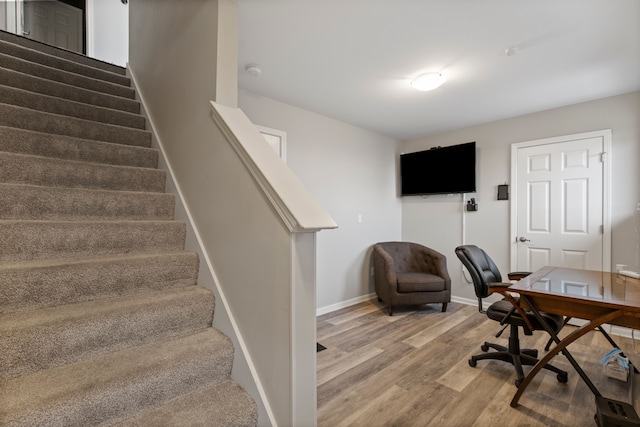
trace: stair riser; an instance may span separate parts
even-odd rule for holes
[[[193,426],[201,424],[204,419],[212,426],[223,426],[248,427],[257,425],[257,409],[252,397],[236,383],[230,380],[201,389],[186,396],[175,400],[159,408],[143,413],[138,416],[114,425],[114,427],[171,426]],[[242,407],[246,410],[238,410]]]
[[[104,189],[109,190],[154,192],[164,192],[166,176],[164,171],[156,169],[135,168],[71,161],[8,153],[0,153],[0,182],[4,183],[59,187]]]
[[[5,104],[0,104],[0,125],[41,132],[46,132],[59,135],[63,135],[86,139],[130,145],[147,147],[151,147],[151,135],[148,131],[101,123],[43,112]]]
[[[99,60],[92,58],[63,49],[59,48],[30,39],[8,32],[0,31],[0,39],[4,41],[44,52],[49,54],[54,55],[73,61],[105,70],[114,73],[124,75],[126,74],[125,68]]]
[[[25,90],[36,93],[88,104],[117,110],[136,114],[140,114],[140,107],[139,102],[126,98],[114,96],[69,85],[41,78],[0,67],[0,84],[7,86]]]
[[[115,96],[126,98],[131,100],[135,98],[135,92],[133,88],[99,80],[60,70],[43,65],[27,61],[4,54],[0,53],[0,62],[3,68],[14,70],[29,75],[52,81],[66,84]]]
[[[126,419],[142,411],[161,405],[175,398],[195,391],[209,385],[223,382],[229,378],[232,366],[233,350],[230,340],[210,328],[204,332],[96,357],[74,364],[37,372],[28,376],[6,380],[4,388],[0,389],[0,400],[4,405],[4,411],[0,412],[0,424],[22,426],[44,425],[74,427],[81,427],[103,425]]]
[[[166,222],[162,221],[80,222],[0,221],[0,252],[0,261],[35,260],[124,254],[129,253],[133,254],[147,252],[169,252],[184,249],[185,233],[185,223],[174,221]]]
[[[0,52],[4,54],[9,55],[29,61],[72,73],[125,86],[130,86],[130,79],[122,75],[102,70],[60,58],[37,51],[0,40]]]
[[[23,220],[173,220],[175,201],[174,195],[162,193],[119,192],[111,191],[45,187],[24,185],[0,184],[0,220],[18,219]]]
[[[9,104],[39,111],[93,121],[138,129],[145,129],[145,118],[140,115],[86,104],[46,95],[43,95],[12,87],[0,85],[0,103]]]
[[[156,168],[158,163],[158,151],[150,148],[86,140],[60,135],[53,135],[45,133],[0,126],[0,151],[21,154],[25,154],[69,160],[116,165],[149,168]]]
[[[92,302],[36,312],[21,312],[0,316],[0,342],[8,347],[0,355],[4,369],[0,372],[0,378],[5,379],[74,362],[82,358],[140,345],[153,341],[206,328],[211,325],[214,303],[213,293],[202,288],[196,286],[154,294],[153,300],[146,298],[115,299],[106,304]]]
[[[28,263],[12,267],[6,266],[0,269],[0,287],[3,291],[0,295],[0,312],[6,313],[21,310],[43,308],[135,294],[141,291],[155,291],[196,285],[198,270],[198,256],[194,253],[184,251],[175,253],[91,259],[69,263],[55,262]]]

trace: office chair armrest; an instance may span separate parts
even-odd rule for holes
[[[531,332],[535,330],[530,322],[526,312],[522,308],[519,304],[507,291],[508,287],[506,286],[499,286],[501,287],[496,286],[496,290],[491,292],[495,292],[501,295],[508,301],[512,304],[512,305],[518,312]],[[506,316],[510,316],[513,312],[509,312]],[[493,282],[491,285],[494,286]],[[503,284],[497,283],[499,285]]]
[[[493,283],[489,283],[488,286],[489,290],[493,292],[492,289],[494,287],[499,289],[506,288],[507,288],[513,285],[512,283],[502,282],[491,282]]]
[[[531,274],[531,272],[511,272],[507,274],[509,280],[517,281]]]

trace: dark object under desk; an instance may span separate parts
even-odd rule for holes
[[[564,354],[596,397],[602,396],[586,374],[569,353],[567,346],[587,333],[606,323],[629,328],[637,328],[640,323],[640,280],[631,278],[613,273],[553,267],[544,267],[511,286],[509,290],[520,294],[520,300],[528,308],[535,312],[541,311],[584,319],[589,322],[560,340],[552,330],[547,330],[553,338],[556,344],[531,370],[520,385],[511,402],[511,407],[517,407],[519,399],[532,380],[547,362],[560,352]]]

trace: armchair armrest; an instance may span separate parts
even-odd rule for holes
[[[391,286],[395,289],[397,286],[397,279],[395,269],[394,261],[392,257],[385,251],[381,248],[376,246],[374,248],[374,266],[376,273],[378,277],[384,277],[385,281]]]

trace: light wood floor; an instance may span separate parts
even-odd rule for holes
[[[499,339],[495,337],[500,325],[478,312],[476,307],[450,303],[446,313],[442,313],[440,304],[417,307],[398,307],[392,318],[387,315],[385,307],[375,299],[318,317],[318,342],[328,348],[317,353],[318,388],[318,427],[356,426],[577,426],[594,426],[595,403],[593,396],[563,355],[555,357],[552,363],[569,373],[569,381],[565,384],[558,383],[555,374],[544,370],[535,378],[523,395],[518,408],[511,408],[509,404],[516,390],[514,383],[515,375],[512,365],[497,361],[479,361],[476,368],[469,367],[468,360],[471,355],[481,353],[480,345],[485,341],[507,344],[508,328]],[[591,332],[570,346],[570,351],[605,397],[628,402],[629,398],[626,383],[607,378],[603,373],[598,360],[612,348],[601,334]],[[520,334],[522,347],[537,347],[542,355],[548,335],[538,332],[528,337]],[[640,355],[633,353],[630,338],[613,337],[636,366],[640,366]],[[561,335],[568,334],[573,327],[567,326]]]

